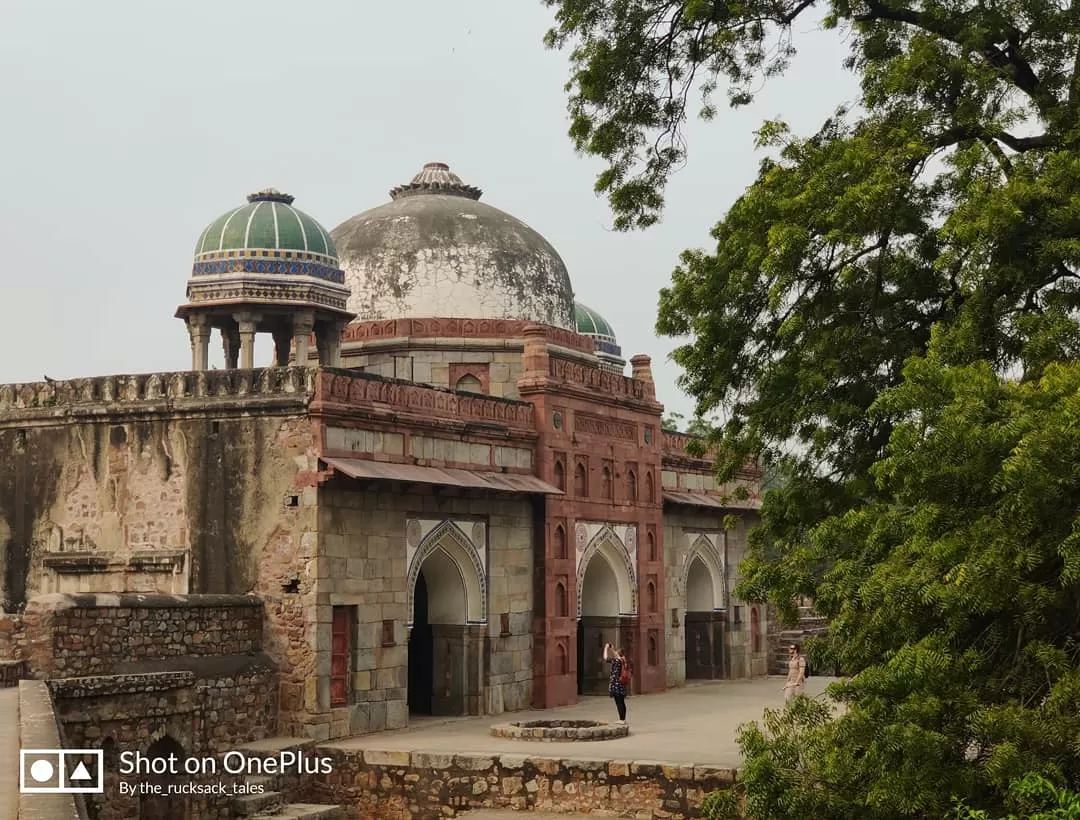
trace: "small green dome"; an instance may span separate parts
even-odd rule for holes
[[[316,220],[292,206],[293,196],[269,189],[247,196],[248,203],[222,214],[203,231],[196,245],[193,276],[219,275],[225,273],[270,273],[312,276],[338,283],[344,281],[334,244],[326,230]]]
[[[575,302],[575,311],[577,331],[582,334],[591,336],[614,344],[616,340],[614,330],[606,320],[592,309],[579,302]]]
[[[613,328],[604,318],[590,308],[579,302],[575,302],[575,309],[576,325],[578,333],[591,337],[602,368],[618,373],[622,372],[626,362],[622,357],[621,348],[617,342]]]

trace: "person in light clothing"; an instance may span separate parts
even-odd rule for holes
[[[799,695],[805,695],[806,658],[801,654],[800,647],[796,644],[792,644],[789,648],[788,672],[784,691],[786,703]]]

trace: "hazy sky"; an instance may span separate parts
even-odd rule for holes
[[[654,337],[657,296],[685,247],[709,247],[708,231],[756,175],[753,131],[764,119],[783,115],[800,132],[812,131],[837,104],[854,96],[855,80],[840,68],[846,48],[835,34],[815,32],[809,20],[801,26],[802,53],[787,78],[771,84],[753,107],[689,129],[690,161],[673,181],[664,223],[643,233],[613,233],[607,204],[591,191],[599,163],[576,156],[566,135],[567,55],[542,47],[552,14],[537,0],[414,0],[410,2],[235,0],[169,2],[140,0],[3,0],[0,7],[0,234],[7,252],[0,273],[0,339],[4,352],[0,382],[188,369],[191,354],[184,324],[172,315],[184,298],[194,244],[204,225],[260,188],[274,187],[296,196],[296,205],[331,229],[351,215],[388,201],[388,189],[409,180],[425,161],[447,161],[465,182],[484,189],[483,201],[516,215],[548,238],[568,265],[578,298],[612,322],[626,356],[652,354],[659,398],[688,416],[693,405],[674,386],[679,370],[666,359],[675,342]],[[215,337],[211,360],[220,364],[221,352]],[[270,340],[263,340],[260,359],[267,360]]]

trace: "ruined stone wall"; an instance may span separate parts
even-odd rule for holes
[[[0,561],[3,576],[1,609],[15,611],[34,595],[55,592],[246,592],[259,585],[262,552],[303,529],[298,510],[283,510],[285,496],[309,483],[310,465],[297,462],[315,454],[305,413],[312,377],[302,371],[281,369],[240,373],[184,373],[110,377],[40,384],[0,386],[0,451],[10,455],[0,476]]]
[[[318,675],[302,695],[310,724],[303,729],[318,740],[405,726],[407,721],[409,594],[420,566],[435,549],[451,554],[462,574],[453,581],[460,587],[462,577],[480,582],[468,590],[469,621],[481,623],[479,680],[470,693],[478,710],[489,714],[529,707],[532,675],[532,501],[522,497],[470,497],[447,489],[392,493],[361,489],[346,479],[335,480],[319,489],[320,599],[317,614]],[[334,605],[352,607],[355,627],[350,702],[344,707],[330,708],[331,634]],[[433,601],[445,593],[454,599],[462,590],[437,586],[451,579],[430,576],[428,593]]]
[[[241,372],[174,373],[111,377],[25,385],[0,385],[0,452],[10,453],[0,479],[0,609],[19,610],[32,596],[54,592],[254,593],[265,601],[265,649],[280,668],[285,684],[301,685],[314,674],[314,653],[307,637],[305,607],[314,606],[315,504],[318,436],[307,412],[317,376],[314,371],[282,368]]]
[[[345,806],[349,820],[435,820],[472,809],[495,808],[519,811],[600,812],[629,817],[667,818],[677,820],[701,817],[700,806],[706,794],[734,783],[736,771],[712,766],[668,766],[653,762],[556,759],[521,755],[484,755],[319,749],[333,757],[333,774],[311,778],[309,798]]]
[[[764,606],[759,609],[760,651],[753,653],[752,645],[750,605],[734,596],[733,591],[739,580],[739,566],[745,556],[748,534],[758,521],[757,511],[714,509],[668,504],[664,513],[664,538],[668,604],[666,665],[669,686],[682,686],[686,679],[687,611],[687,587],[697,582],[697,598],[691,603],[696,611],[701,611],[700,596],[704,587],[710,588],[714,596],[714,607],[726,609],[725,643],[727,673],[733,678],[743,678],[764,673],[762,666],[767,656],[767,619]],[[702,571],[718,569],[709,558],[719,556],[723,576],[716,586],[717,577],[711,574],[701,575]],[[725,530],[725,524],[733,522],[737,525]]]
[[[262,651],[263,622],[261,601],[253,597],[232,596],[96,595],[72,595],[54,594],[32,599],[25,612],[27,656],[37,677],[60,678],[116,674],[135,665],[226,655],[251,655]]]

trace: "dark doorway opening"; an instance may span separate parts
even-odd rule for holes
[[[429,606],[427,584],[422,570],[417,577],[414,595],[413,625],[409,639],[408,658],[408,706],[410,714],[423,715],[431,715],[434,689],[434,646],[433,633],[429,620]]]
[[[150,780],[160,787],[161,794],[143,796],[140,801],[139,812],[139,820],[186,820],[188,813],[188,800],[185,796],[169,793],[169,786],[178,783],[182,778],[176,774],[152,775]],[[167,760],[174,756],[178,770],[183,772],[183,761],[187,758],[183,748],[175,739],[166,735],[150,745],[145,756],[152,761],[162,758]]]

